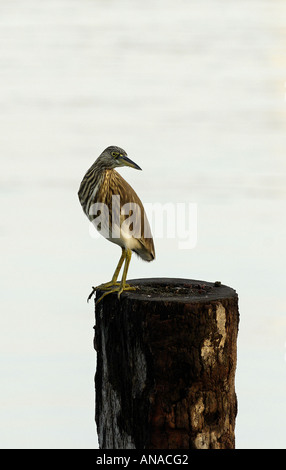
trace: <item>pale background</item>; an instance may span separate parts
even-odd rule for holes
[[[94,420],[94,390],[95,354],[93,348],[94,307],[86,302],[91,286],[110,279],[120,254],[119,248],[103,239],[95,240],[90,236],[88,223],[77,200],[78,186],[86,170],[107,145],[120,145],[143,168],[142,173],[128,168],[119,170],[136,190],[144,202],[192,202],[198,204],[198,244],[193,250],[179,250],[177,239],[156,239],[157,260],[150,265],[133,257],[128,277],[181,277],[211,281],[219,280],[237,290],[240,300],[240,323],[236,385],[239,407],[236,428],[237,448],[276,448],[285,446],[286,326],[285,276],[286,120],[285,84],[286,76],[286,3],[282,0],[47,0],[0,0],[0,196],[1,283],[0,442],[1,448],[94,448],[97,444]]]

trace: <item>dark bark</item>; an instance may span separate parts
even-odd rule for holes
[[[238,297],[234,290],[226,286],[200,281],[181,279],[142,279],[128,282],[139,287],[136,291],[123,293],[118,301],[116,294],[107,295],[96,307],[96,317],[95,340],[97,352],[96,389],[96,420],[100,449],[126,448],[147,449],[235,448],[234,430],[237,405],[234,382],[235,378],[237,339],[239,317],[238,310]]]

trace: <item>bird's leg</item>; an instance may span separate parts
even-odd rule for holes
[[[120,298],[120,294],[124,291],[122,290],[136,290],[136,288],[128,285],[126,283],[127,274],[129,266],[131,260],[132,252],[131,250],[127,249],[126,251],[126,255],[123,273],[120,285],[120,288],[118,292],[118,298]]]
[[[125,248],[122,248],[122,252],[121,256],[114,273],[112,277],[111,281],[104,283],[96,287],[95,289],[99,289],[99,288],[103,290],[108,289],[116,285],[120,285],[120,283],[118,282],[116,282],[123,263],[126,255],[125,252],[126,251]]]
[[[132,254],[131,250],[127,249],[126,249],[124,254],[125,256],[125,261],[123,273],[122,278],[120,285],[110,289],[106,292],[97,300],[96,305],[107,295],[111,293],[118,292],[118,299],[119,299],[122,292],[125,291],[132,290],[136,290],[136,288],[127,284],[126,285],[126,280],[128,269],[130,262]]]
[[[118,283],[116,282],[120,271],[126,255],[125,254],[125,248],[122,248],[122,253],[119,261],[114,273],[111,281],[111,285],[114,285]]]
[[[89,296],[88,297],[87,301],[89,301],[91,297],[92,297],[96,290],[100,288],[102,290],[107,290],[114,286],[118,285],[119,287],[120,283],[118,282],[116,282],[123,263],[126,255],[125,254],[125,248],[122,248],[122,252],[121,256],[114,273],[112,277],[111,281],[104,283],[98,286],[91,288],[93,289]]]

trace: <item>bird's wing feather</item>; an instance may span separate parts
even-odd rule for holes
[[[154,244],[150,227],[142,202],[134,190],[120,174],[114,170],[109,170],[107,173],[104,184],[105,188],[101,188],[101,195],[100,199],[107,204],[113,213],[109,215],[116,218],[120,217],[120,225],[123,229],[125,221],[125,228],[128,229],[128,223],[131,224],[131,233],[134,233],[133,237],[138,241],[135,248],[132,248],[138,255],[144,259],[149,261],[155,258],[155,253]],[[113,210],[111,202],[106,200],[107,195],[118,196],[113,198]]]

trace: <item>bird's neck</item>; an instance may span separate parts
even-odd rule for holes
[[[106,187],[113,178],[116,177],[117,172],[113,169],[107,167],[103,165],[99,165],[96,161],[86,173],[83,181],[89,182],[89,193],[95,195],[101,190],[106,190]]]
[[[104,180],[105,176],[107,172],[114,171],[111,169],[106,167],[103,162],[97,161],[89,168],[89,169],[86,173],[84,178],[87,180],[91,179],[91,180],[99,182]]]

